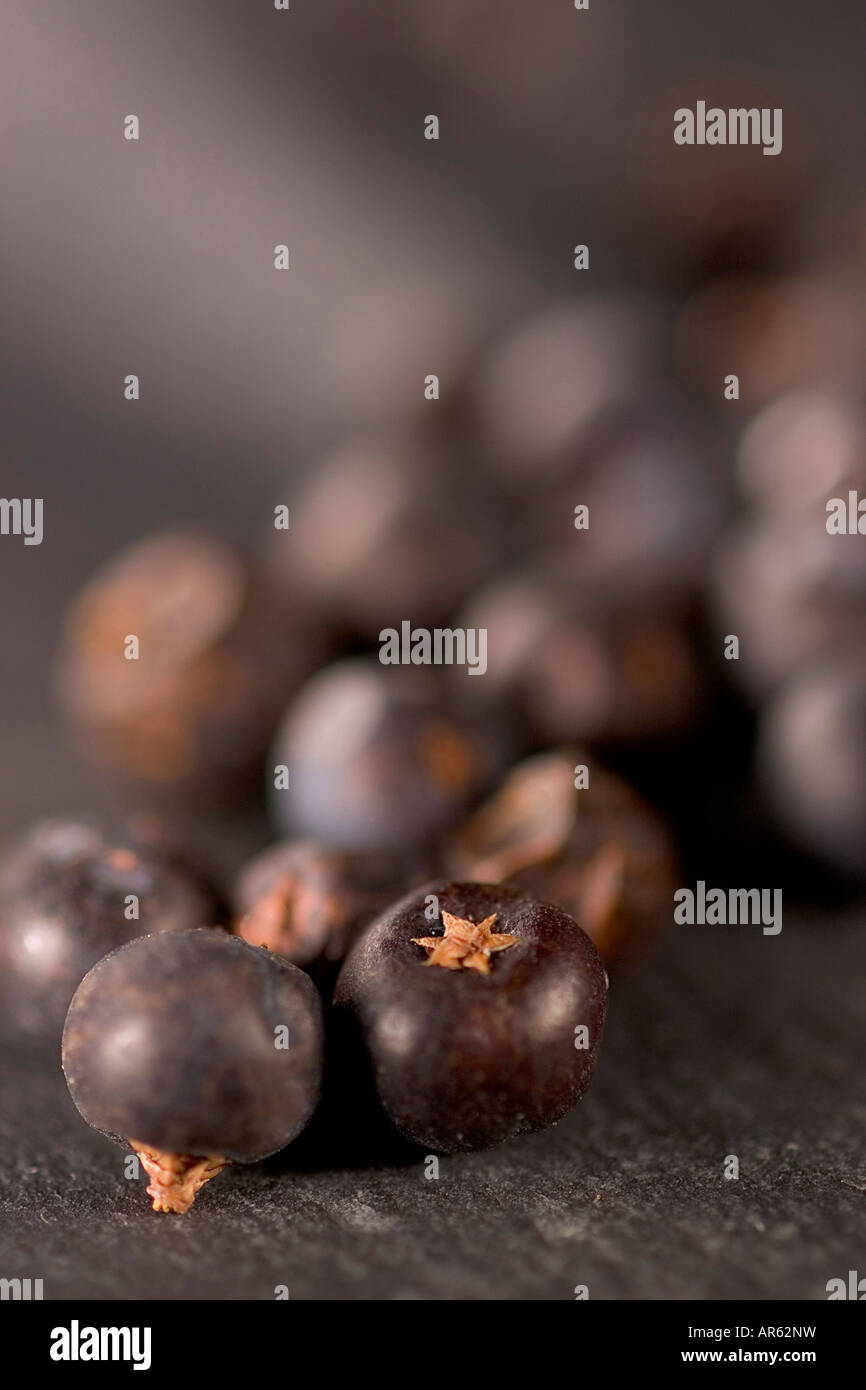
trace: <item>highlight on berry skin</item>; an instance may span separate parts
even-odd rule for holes
[[[62,1063],[70,1095],[82,1116],[98,1133],[134,1149],[150,1180],[147,1190],[155,1211],[182,1213],[189,1210],[199,1190],[229,1164],[252,1164],[286,1147],[310,1120],[320,1096],[323,1059],[323,1025],[320,999],[309,977],[282,957],[213,928],[195,930],[138,938],[103,958],[83,979],[70,1005],[63,1036]]]
[[[516,887],[489,883],[433,881],[410,893],[379,916],[350,949],[336,985],[331,1025],[340,1066],[358,1068],[358,1090],[363,1089],[365,1075],[393,1129],[403,1138],[436,1152],[449,1153],[486,1148],[557,1123],[585,1093],[594,1072],[605,1017],[608,983],[605,967],[591,940],[562,908],[533,899]]]

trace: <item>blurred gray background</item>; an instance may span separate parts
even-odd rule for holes
[[[785,105],[785,150],[778,159],[759,159],[766,196],[792,208],[786,227],[795,246],[808,193],[807,233],[857,185],[866,155],[862,102],[863,6],[736,0],[723,6],[610,0],[579,14],[565,1],[294,0],[287,15],[265,3],[151,0],[6,0],[0,20],[0,337],[4,495],[45,498],[45,540],[40,548],[0,539],[2,715],[0,759],[18,800],[0,807],[4,822],[65,797],[47,679],[62,603],[101,559],[159,523],[194,520],[251,542],[283,481],[356,421],[359,411],[334,378],[341,337],[359,304],[374,291],[421,280],[471,308],[483,335],[575,288],[570,249],[578,239],[592,244],[592,287],[677,287],[690,223],[670,161],[672,109],[706,90],[710,79],[748,81],[764,105]],[[293,269],[282,277],[272,270],[272,247],[283,240],[291,246]],[[444,132],[436,145],[421,138],[426,113],[439,113]],[[122,139],[122,118],[132,112],[143,122],[138,144]],[[123,401],[126,373],[140,375],[142,400]],[[418,343],[432,327],[417,321]]]

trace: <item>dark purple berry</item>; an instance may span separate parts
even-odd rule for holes
[[[355,1028],[366,1048],[378,1098],[396,1130],[410,1141],[445,1152],[484,1148],[556,1122],[582,1097],[594,1069],[605,1013],[608,978],[594,945],[564,911],[499,885],[433,882],[398,902],[371,925],[349,953],[334,994],[338,1023],[351,1039]]]
[[[657,302],[611,296],[569,300],[559,303],[519,327],[492,356],[481,375],[478,387],[478,407],[483,448],[491,466],[507,477],[533,483],[542,475],[547,481],[571,466],[576,443],[591,425],[614,406],[647,393],[659,382],[664,316]]]
[[[514,710],[542,744],[563,740],[621,743],[665,736],[680,731],[694,719],[700,687],[699,673],[688,635],[678,619],[642,606],[634,597],[622,603],[614,592],[581,590],[538,570],[505,576],[476,594],[460,615],[459,625],[487,630],[487,672],[477,679],[455,668],[454,679],[469,707]]]
[[[576,441],[560,483],[534,491],[526,506],[534,545],[545,558],[545,564],[573,588],[600,594],[622,606],[630,604],[659,613],[687,608],[704,586],[707,554],[727,517],[729,499],[717,439],[694,409],[669,394],[620,406],[604,415]]]
[[[271,548],[271,573],[290,595],[302,594],[346,629],[366,640],[377,639],[380,630],[406,619],[425,626],[446,622],[466,593],[501,563],[507,529],[502,525],[496,492],[484,487],[473,465],[414,433],[407,436],[352,439],[319,463],[292,511],[292,530],[280,533]]]
[[[726,538],[715,560],[713,592],[719,647],[729,633],[739,637],[739,658],[726,663],[732,676],[756,702],[763,699],[796,672],[837,649],[855,651],[866,643],[866,545],[860,535],[830,535],[827,531],[823,507],[807,516],[764,514],[742,522]]]
[[[834,392],[800,391],[772,401],[749,425],[740,441],[737,463],[738,480],[744,494],[752,502],[782,516],[801,516],[818,513],[824,519],[827,500],[835,495],[846,499],[850,488],[863,491],[866,480],[866,418],[863,411],[842,395]]]
[[[751,406],[762,405],[780,394],[803,389],[858,391],[866,337],[858,298],[850,286],[826,276],[783,277],[732,273],[703,285],[682,310],[678,332],[678,353],[684,372],[717,399],[728,373],[738,374],[741,400]]]
[[[305,686],[290,707],[272,752],[273,767],[287,769],[288,786],[275,785],[271,800],[277,824],[291,832],[354,850],[410,851],[425,844],[457,816],[490,779],[501,763],[503,751],[490,724],[460,716],[443,705],[439,685],[428,668],[384,666],[372,659],[350,659],[327,668]]]
[[[86,1122],[109,1138],[133,1145],[150,1177],[154,1210],[183,1212],[189,1208],[199,1187],[229,1162],[253,1163],[287,1146],[305,1126],[317,1104],[321,1082],[323,1034],[319,997],[309,978],[286,960],[219,931],[195,931],[141,938],[104,957],[83,980],[70,1005],[63,1036],[63,1068],[72,1098]]]
[[[53,820],[42,822],[6,851],[0,863],[0,980],[5,1016],[29,1033],[58,1037],[73,992],[87,971],[104,955],[134,937],[212,925],[224,919],[224,910],[214,890],[171,842],[157,817],[139,814],[120,827],[107,828],[86,820]]]
[[[836,869],[860,879],[866,877],[866,653],[862,648],[832,652],[785,683],[763,707],[759,722],[758,765],[764,788],[779,820],[797,842]]]

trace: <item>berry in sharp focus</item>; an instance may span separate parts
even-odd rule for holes
[[[72,1098],[84,1119],[95,1129],[118,1142],[132,1144],[151,1180],[148,1190],[155,1210],[185,1212],[199,1187],[229,1162],[253,1163],[285,1147],[305,1127],[317,1104],[321,1082],[323,1035],[320,1000],[310,978],[284,959],[218,931],[197,931],[137,939],[101,960],[82,981],[70,1006],[63,1037],[63,1068]]]
[[[383,913],[352,948],[337,982],[334,1015],[342,1050],[363,1046],[379,1101],[396,1130],[409,1140],[444,1153],[483,1148],[555,1123],[582,1097],[593,1074],[605,1013],[608,980],[594,944],[564,911],[501,885],[436,882],[412,893]]]

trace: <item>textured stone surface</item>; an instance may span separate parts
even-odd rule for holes
[[[230,1168],[209,1184],[185,1218],[151,1213],[143,1185],[123,1178],[124,1151],[89,1131],[73,1111],[58,1066],[4,1048],[0,1065],[0,1241],[2,1273],[44,1278],[46,1297],[273,1299],[275,1284],[287,1284],[292,1298],[570,1299],[577,1283],[586,1283],[592,1298],[824,1298],[827,1279],[862,1267],[866,1248],[866,1094],[863,1082],[865,923],[850,916],[846,921],[787,923],[779,938],[763,937],[756,928],[682,928],[644,968],[613,982],[606,1039],[595,1081],[586,1099],[557,1128],[494,1151],[441,1159],[439,1181],[425,1181],[423,1155],[405,1150],[361,1164],[351,1153],[360,1137],[311,1131],[283,1156],[251,1169]],[[724,1156],[740,1157],[741,1180],[723,1181]]]

